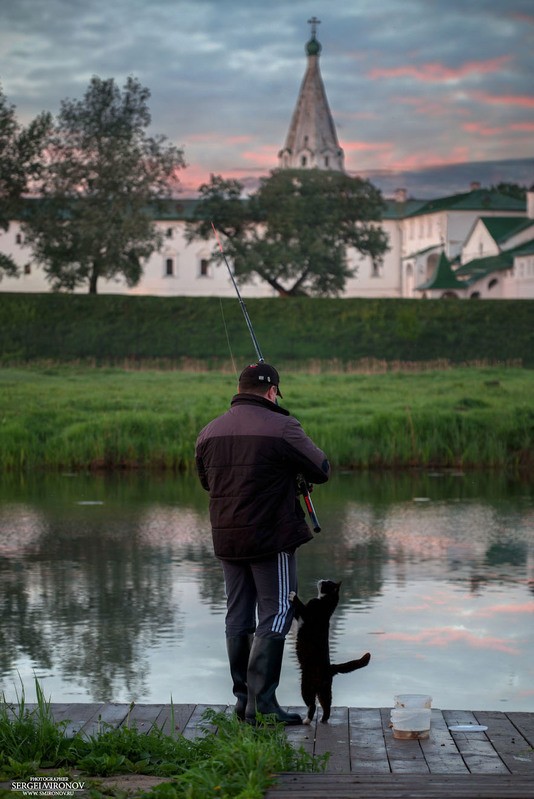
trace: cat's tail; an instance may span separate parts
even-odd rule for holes
[[[346,674],[367,666],[371,658],[370,653],[366,653],[361,659],[353,660],[340,664],[331,664],[330,668],[332,676],[339,674]]]

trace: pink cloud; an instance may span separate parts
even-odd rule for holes
[[[466,116],[470,113],[468,109],[456,107],[452,108],[443,102],[432,102],[425,98],[401,96],[396,96],[396,101],[402,104],[413,106],[416,113],[424,116],[438,118],[446,116],[449,119],[454,112],[454,116]]]
[[[469,122],[471,123],[466,123],[462,126],[465,131],[469,133],[473,133],[477,135],[487,136],[491,136],[498,135],[502,133],[503,127],[487,127],[484,123],[476,122]]]
[[[371,79],[382,78],[411,77],[421,81],[438,83],[458,80],[472,74],[485,74],[497,72],[510,60],[511,56],[506,55],[484,61],[470,61],[456,68],[447,66],[438,62],[427,63],[419,66],[413,65],[407,65],[390,68],[376,68],[367,73]]]
[[[491,617],[497,614],[510,614],[514,615],[523,614],[532,614],[534,618],[534,602],[529,601],[519,604],[499,605],[491,606],[471,614],[478,617]]]
[[[418,633],[386,633],[383,638],[417,644],[423,646],[431,646],[446,647],[457,643],[477,649],[497,650],[511,654],[520,654],[519,650],[504,640],[493,636],[478,635],[465,629],[458,629],[445,627],[425,630]]]
[[[492,95],[485,92],[476,91],[471,93],[472,98],[484,103],[493,104],[518,106],[530,108],[534,108],[534,96],[530,95]]]
[[[352,141],[342,141],[341,145],[346,153],[353,152],[363,152],[390,151],[394,146],[392,142],[374,142]]]
[[[251,141],[252,137],[245,135],[238,135],[234,136],[226,137],[223,141],[227,144],[247,144]]]
[[[469,160],[469,151],[467,147],[463,146],[454,147],[446,156],[436,154],[431,151],[426,151],[423,153],[415,153],[401,157],[388,164],[389,168],[401,171],[415,170],[427,167],[442,166],[463,162]]]
[[[534,122],[513,123],[505,126],[497,127],[490,127],[478,122],[471,122],[463,124],[463,129],[467,132],[483,136],[501,136],[504,134],[516,132],[525,133],[534,132]]]
[[[246,161],[253,162],[258,169],[258,171],[267,169],[268,170],[276,168],[278,166],[277,153],[276,147],[271,145],[265,145],[256,149],[245,151],[241,153],[241,157]]]

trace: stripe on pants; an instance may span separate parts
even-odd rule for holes
[[[289,597],[289,555],[283,551],[278,554],[278,612],[274,619],[271,630],[277,633],[283,633],[290,608]]]

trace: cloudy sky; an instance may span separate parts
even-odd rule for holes
[[[195,189],[213,173],[244,179],[266,173],[277,166],[277,153],[283,146],[306,65],[304,46],[310,35],[309,17],[321,19],[317,37],[322,44],[321,69],[348,171],[356,173],[379,169],[403,170],[461,162],[533,157],[534,153],[534,0],[268,0],[0,0],[0,84],[24,124],[43,109],[57,114],[62,98],[81,98],[92,76],[115,79],[121,86],[129,74],[151,90],[152,130],[183,146],[188,167],[182,174],[182,186]]]

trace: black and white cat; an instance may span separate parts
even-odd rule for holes
[[[318,596],[303,604],[294,591],[289,596],[294,608],[294,616],[298,623],[296,651],[301,671],[301,691],[303,700],[307,707],[307,716],[303,723],[310,724],[314,717],[317,698],[323,710],[321,722],[326,723],[330,716],[332,700],[332,681],[335,674],[348,673],[368,665],[371,655],[367,653],[359,659],[340,664],[332,664],[330,660],[329,643],[329,625],[330,619],[338,603],[341,583],[321,579],[318,583]]]

